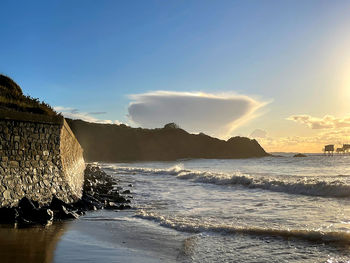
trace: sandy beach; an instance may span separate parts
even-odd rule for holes
[[[2,226],[0,229],[0,254],[1,262],[5,263],[9,262],[26,262],[30,263],[45,262],[54,262],[58,263],[63,262],[177,262],[185,259],[183,247],[185,235],[178,233],[174,230],[159,231],[153,224],[146,221],[142,223],[141,219],[131,217],[131,212],[117,212],[102,210],[103,211],[90,212],[86,215],[75,221],[57,222],[47,226],[40,226],[29,228],[17,229],[12,226]]]

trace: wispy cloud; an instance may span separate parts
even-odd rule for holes
[[[99,115],[107,113],[105,112],[91,112],[87,113],[85,112],[81,112],[77,109],[68,107],[57,106],[53,108],[56,111],[62,113],[63,116],[67,118],[76,119],[80,119],[89,122],[97,123],[110,124],[120,124],[122,123],[117,120],[113,120],[115,121],[109,120],[104,120],[98,119],[90,115]]]
[[[293,115],[289,117],[288,116],[287,120],[291,120],[308,126],[309,127],[313,129],[324,129],[341,128],[350,127],[350,117],[341,118],[337,118],[331,115],[327,115],[322,118],[313,117],[309,115]]]
[[[90,112],[87,114],[92,115],[100,115],[108,113],[106,112]]]
[[[175,122],[183,128],[192,132],[203,132],[214,136],[225,137],[229,135],[236,128],[256,116],[257,110],[265,106],[268,102],[262,102],[248,96],[232,94],[214,94],[190,92],[156,91],[142,94],[129,95],[132,100],[128,108],[129,117],[130,121],[136,125],[149,128],[160,127],[170,122]]]
[[[267,136],[267,132],[265,130],[259,129],[255,129],[249,136],[249,137],[254,138],[266,138]]]

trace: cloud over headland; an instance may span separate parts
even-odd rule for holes
[[[128,108],[129,118],[132,123],[148,128],[161,127],[167,123],[174,122],[190,132],[203,132],[212,135],[222,137],[228,136],[232,130],[239,126],[243,123],[255,117],[256,111],[267,103],[261,102],[248,96],[231,94],[215,94],[191,92],[156,91],[147,93],[130,95],[132,101]]]

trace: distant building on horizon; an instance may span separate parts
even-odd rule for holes
[[[324,150],[323,148],[324,154],[333,155],[334,151],[334,145],[332,144],[328,145],[325,145]]]
[[[350,153],[350,144],[343,144],[343,146],[341,147],[336,148],[336,153],[342,154],[343,152],[343,154],[348,153]],[[328,145],[325,145],[325,147],[323,149],[324,154],[333,155],[334,151],[334,145],[330,145],[332,144]]]

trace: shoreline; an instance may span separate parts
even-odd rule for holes
[[[130,209],[130,198],[133,198],[129,189],[123,191],[122,187],[118,186],[118,180],[107,174],[97,165],[88,164],[85,168],[84,173],[84,183],[81,198],[72,203],[66,203],[55,196],[51,197],[50,204],[42,206],[37,202],[28,198],[25,196],[19,201],[17,206],[3,207],[0,208],[0,224],[14,224],[14,226],[26,227],[36,225],[45,225],[50,224],[54,221],[60,221],[70,219],[77,219],[86,212],[91,210],[106,209],[114,209],[119,210]]]
[[[185,234],[179,233],[175,230],[161,228],[157,225],[140,219],[133,218],[133,211],[126,211],[115,213],[110,211],[98,210],[100,211],[91,212],[80,220],[75,221],[70,225],[70,229],[63,235],[61,241],[56,248],[56,254],[59,255],[56,262],[68,262],[69,260],[64,256],[69,250],[66,244],[73,243],[77,245],[72,248],[72,252],[80,247],[89,255],[84,255],[78,254],[77,260],[95,262],[179,262],[181,256],[184,238]],[[95,256],[87,253],[85,245],[95,248]]]
[[[347,199],[312,197],[300,194],[291,196],[290,193],[270,191],[266,189],[255,189],[227,184],[212,184],[213,173],[209,184],[202,180],[193,180],[189,177],[177,178],[171,170],[168,174],[170,164],[164,161],[163,164],[149,163],[154,169],[149,170],[142,162],[132,170],[127,163],[128,170],[117,164],[113,167],[104,163],[98,164],[106,174],[116,179],[119,187],[126,189],[132,183],[133,209],[120,211],[106,210],[89,211],[78,219],[59,222],[53,222],[51,226],[16,229],[0,230],[0,234],[6,241],[6,246],[0,246],[0,258],[4,258],[3,262],[53,262],[57,263],[70,262],[192,262],[225,262],[235,259],[239,262],[254,262],[257,256],[267,261],[279,260],[299,263],[303,258],[325,263],[328,258],[337,258],[341,256],[336,250],[348,245],[348,236],[342,232],[342,223],[347,217],[327,213],[319,204],[326,202],[338,209],[343,209],[341,204],[349,203]],[[190,174],[201,166],[206,171],[220,169],[221,173],[238,168],[244,171],[252,166],[259,167],[259,172],[268,171],[273,179],[276,171],[282,171],[287,167],[294,168],[296,164],[301,169],[308,172],[308,165],[300,165],[300,161],[290,158],[293,162],[286,160],[283,169],[275,165],[281,161],[272,159],[262,164],[258,159],[248,162],[234,163],[223,161],[212,162],[204,160],[199,164],[195,160],[183,166]],[[295,218],[290,218],[290,209],[298,203],[303,203],[313,206],[306,222],[314,222],[308,231],[298,219],[305,216],[300,205],[296,209]],[[332,229],[312,230],[330,220],[338,222]],[[282,218],[281,224],[273,226],[276,218]],[[314,157],[315,163],[323,159]],[[13,239],[10,235],[17,235],[19,239]],[[350,258],[350,253],[346,252],[346,258]],[[38,259],[37,255],[46,256]],[[283,252],[276,254],[277,249]],[[266,214],[266,209],[272,213]]]
[[[54,222],[50,225],[21,228],[14,228],[8,225],[0,225],[0,252],[1,262],[5,263],[16,262],[22,262],[35,263],[39,262],[48,263],[53,262],[57,263],[82,261],[87,262],[143,262],[147,263],[156,262],[182,262],[186,261],[183,246],[186,234],[177,232],[176,230],[159,228],[156,224],[139,219],[133,218],[133,210],[117,212],[105,210],[99,210],[95,211],[90,211],[79,219],[60,222]]]
[[[90,176],[92,171],[93,177],[86,176],[84,194],[89,194],[97,198],[101,197],[106,199],[99,206],[91,207],[79,217],[75,216],[53,220],[32,222],[10,222],[0,224],[0,254],[1,262],[26,262],[30,263],[43,262],[75,262],[79,261],[94,262],[169,262],[181,262],[183,257],[182,249],[185,234],[169,229],[165,230],[154,224],[134,217],[134,210],[123,210],[130,208],[128,198],[132,198],[132,194],[129,189],[133,186],[129,184],[120,184],[118,179],[104,172],[97,163],[90,166]],[[118,199],[113,203],[106,194],[105,189],[98,189],[101,187],[116,191]],[[70,206],[70,213],[76,214]],[[70,205],[61,203],[59,205]],[[22,208],[12,208],[16,210]]]

